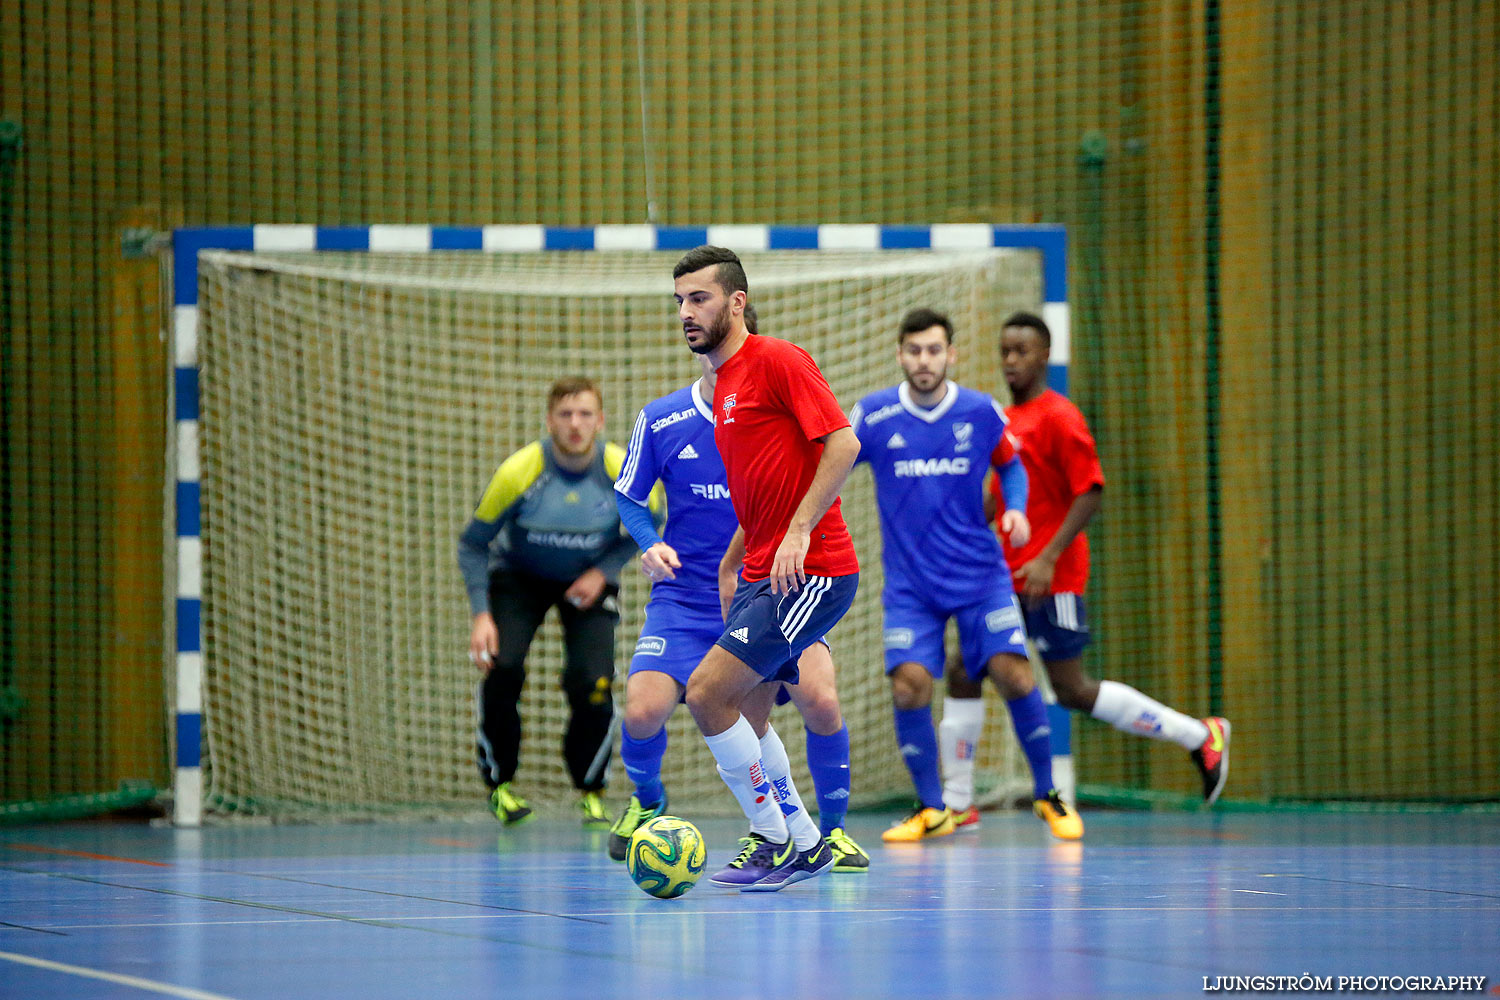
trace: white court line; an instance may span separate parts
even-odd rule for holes
[[[184,998],[188,1000],[233,1000],[225,995],[172,985],[142,978],[60,963],[9,952],[0,952],[0,959],[48,970],[129,986],[163,995]]]

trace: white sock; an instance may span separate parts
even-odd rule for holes
[[[791,808],[792,812],[783,811],[786,824],[795,840],[799,851],[809,850],[816,845],[821,836],[818,826],[812,821],[794,784],[790,770],[790,761],[783,743],[773,727],[768,726],[767,732],[760,740],[760,753],[766,775],[778,800]]]
[[[785,843],[790,837],[789,831],[765,773],[761,757],[760,744],[749,722],[741,714],[734,725],[720,734],[704,738],[717,763],[719,773],[740,804],[750,824],[750,830],[776,843]]]
[[[1190,751],[1198,749],[1209,736],[1207,728],[1202,722],[1168,707],[1125,684],[1106,680],[1100,682],[1098,695],[1091,714],[1121,731],[1175,743]]]
[[[985,719],[985,706],[982,698],[964,699],[945,697],[942,718],[938,728],[939,744],[944,782],[943,789],[945,804],[955,811],[963,811],[973,803],[975,758]]]

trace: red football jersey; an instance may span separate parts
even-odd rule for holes
[[[1034,558],[1059,530],[1074,500],[1095,485],[1102,487],[1105,481],[1094,440],[1079,409],[1065,397],[1049,388],[1034,400],[1005,409],[1010,421],[1010,432],[1021,442],[1018,451],[1030,481],[1026,513],[1032,530],[1028,544],[1018,549],[1009,545],[1001,535],[1005,556],[1012,571]],[[1050,592],[1084,594],[1089,574],[1089,552],[1086,534],[1081,531],[1058,558]],[[992,491],[1000,498],[998,477],[992,478]],[[1015,579],[1016,588],[1019,593],[1022,581]]]
[[[724,462],[732,505],[745,532],[746,554],[743,575],[748,582],[768,578],[776,552],[792,518],[810,486],[824,448],[817,439],[850,424],[811,355],[789,342],[757,334],[718,369],[714,396],[715,440]],[[804,568],[810,575],[841,576],[858,572],[858,561],[842,515],[840,500],[836,499],[812,531]]]

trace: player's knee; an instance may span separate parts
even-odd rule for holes
[[[665,722],[671,711],[672,705],[662,705],[653,701],[636,697],[628,700],[624,718],[625,729],[634,739],[647,739],[654,735]]]
[[[1059,704],[1068,709],[1087,712],[1092,710],[1098,691],[1098,683],[1091,678],[1079,676],[1080,677],[1051,678],[1053,689]]]
[[[800,707],[806,727],[821,735],[827,735],[837,732],[843,725],[840,703],[835,689],[831,685],[812,692]]]
[[[690,676],[685,689],[684,700],[691,713],[697,718],[714,702],[710,686],[697,672]]]
[[[930,688],[916,681],[913,677],[899,672],[891,676],[891,687],[894,706],[899,710],[908,710],[920,708],[930,703]]]
[[[1001,654],[993,658],[989,665],[989,673],[1001,695],[1008,701],[1028,695],[1036,685],[1034,680],[1029,662],[1018,656]]]

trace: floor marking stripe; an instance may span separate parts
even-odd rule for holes
[[[71,965],[9,952],[0,952],[0,959],[47,970],[124,985],[163,995],[182,998],[186,1000],[234,1000],[224,995],[142,978]]]
[[[165,868],[172,867],[167,863],[57,848],[38,845],[9,842],[0,843],[1,846],[17,850],[38,853],[76,857],[89,859],[119,862]]]
[[[591,949],[525,940],[518,940],[423,926],[415,926],[403,917],[392,920],[373,919],[241,899],[132,885],[83,875],[46,871],[46,877],[168,896],[246,907],[371,927],[413,931],[442,936],[487,941],[579,958],[600,959],[625,965],[644,964],[667,968],[663,962],[642,962],[638,955],[624,950]],[[670,967],[706,975],[716,974],[714,970],[700,969],[678,962]],[[601,922],[589,917],[566,917],[589,922]]]
[[[68,936],[61,931],[37,927],[6,921],[0,921],[0,927],[6,927],[23,930],[60,936]]]

